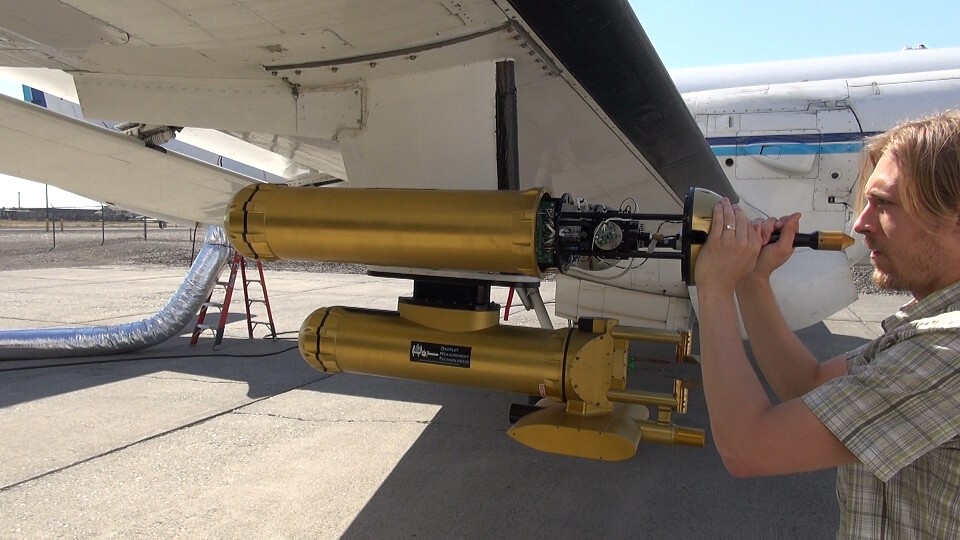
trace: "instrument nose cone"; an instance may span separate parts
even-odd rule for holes
[[[844,233],[842,234],[843,240],[842,239],[841,249],[844,250],[851,246],[855,243],[855,239],[852,237]]]
[[[855,241],[854,238],[842,232],[836,231],[819,231],[819,244],[818,249],[823,250],[841,251],[853,245]]]

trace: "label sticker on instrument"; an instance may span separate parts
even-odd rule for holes
[[[424,363],[456,367],[469,368],[471,360],[471,347],[455,345],[427,343],[428,342],[411,342],[410,357],[410,361]]]

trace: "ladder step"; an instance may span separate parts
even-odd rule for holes
[[[200,334],[207,330],[213,330],[218,337],[214,345],[214,350],[218,347],[222,338],[229,311],[233,293],[236,292],[236,285],[238,270],[243,284],[243,289],[246,305],[246,314],[251,339],[252,337],[252,328],[259,325],[269,326],[271,337],[276,341],[276,331],[266,291],[266,286],[260,261],[256,261],[256,265],[260,273],[258,278],[247,279],[244,271],[247,267],[247,261],[238,253],[234,252],[230,269],[230,280],[217,280],[214,287],[222,287],[224,292],[221,301],[217,302],[208,297],[206,302],[202,304],[198,316],[201,320],[207,313],[207,308],[212,307],[220,310],[217,322],[212,324],[196,324],[190,345],[195,345]],[[269,322],[251,320],[250,304],[265,304]],[[249,294],[248,285],[252,283],[260,284],[263,291],[263,299],[252,299],[246,296]]]

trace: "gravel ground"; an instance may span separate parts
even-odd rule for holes
[[[895,296],[909,296],[908,292],[884,290],[880,289],[874,284],[872,279],[873,267],[869,265],[860,265],[856,266],[852,269],[852,273],[855,286],[860,294]]]
[[[123,228],[107,229],[103,240],[100,228],[70,229],[57,233],[57,246],[53,249],[53,235],[41,229],[9,228],[0,229],[0,270],[19,270],[87,266],[128,264],[133,265],[152,265],[188,267],[192,259],[193,245],[190,228],[171,227],[161,230],[155,227],[148,227],[145,241],[143,228]],[[355,274],[363,274],[366,270],[363,265],[288,261],[264,262],[266,269]],[[861,294],[905,294],[879,290],[871,281],[872,268],[868,265],[855,267],[852,273],[858,290]],[[197,236],[195,249],[199,250],[203,243],[203,230]]]

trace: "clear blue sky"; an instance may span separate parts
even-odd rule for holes
[[[960,47],[960,0],[934,0],[912,1],[814,0],[786,3],[752,0],[723,1],[719,0],[631,0],[631,4],[646,32],[668,68],[703,66],[839,55],[895,51],[922,43],[932,48]],[[16,206],[19,191],[22,206],[44,206],[44,186],[0,175],[0,207]],[[95,203],[51,187],[50,192],[51,204],[55,206],[81,206]],[[20,86],[0,81],[0,92],[20,96]]]
[[[922,43],[932,48],[960,47],[960,2],[949,0],[806,0],[785,3],[755,0],[676,0],[672,1],[630,0],[631,4],[648,36],[668,68],[703,66],[866,53],[891,52]]]

